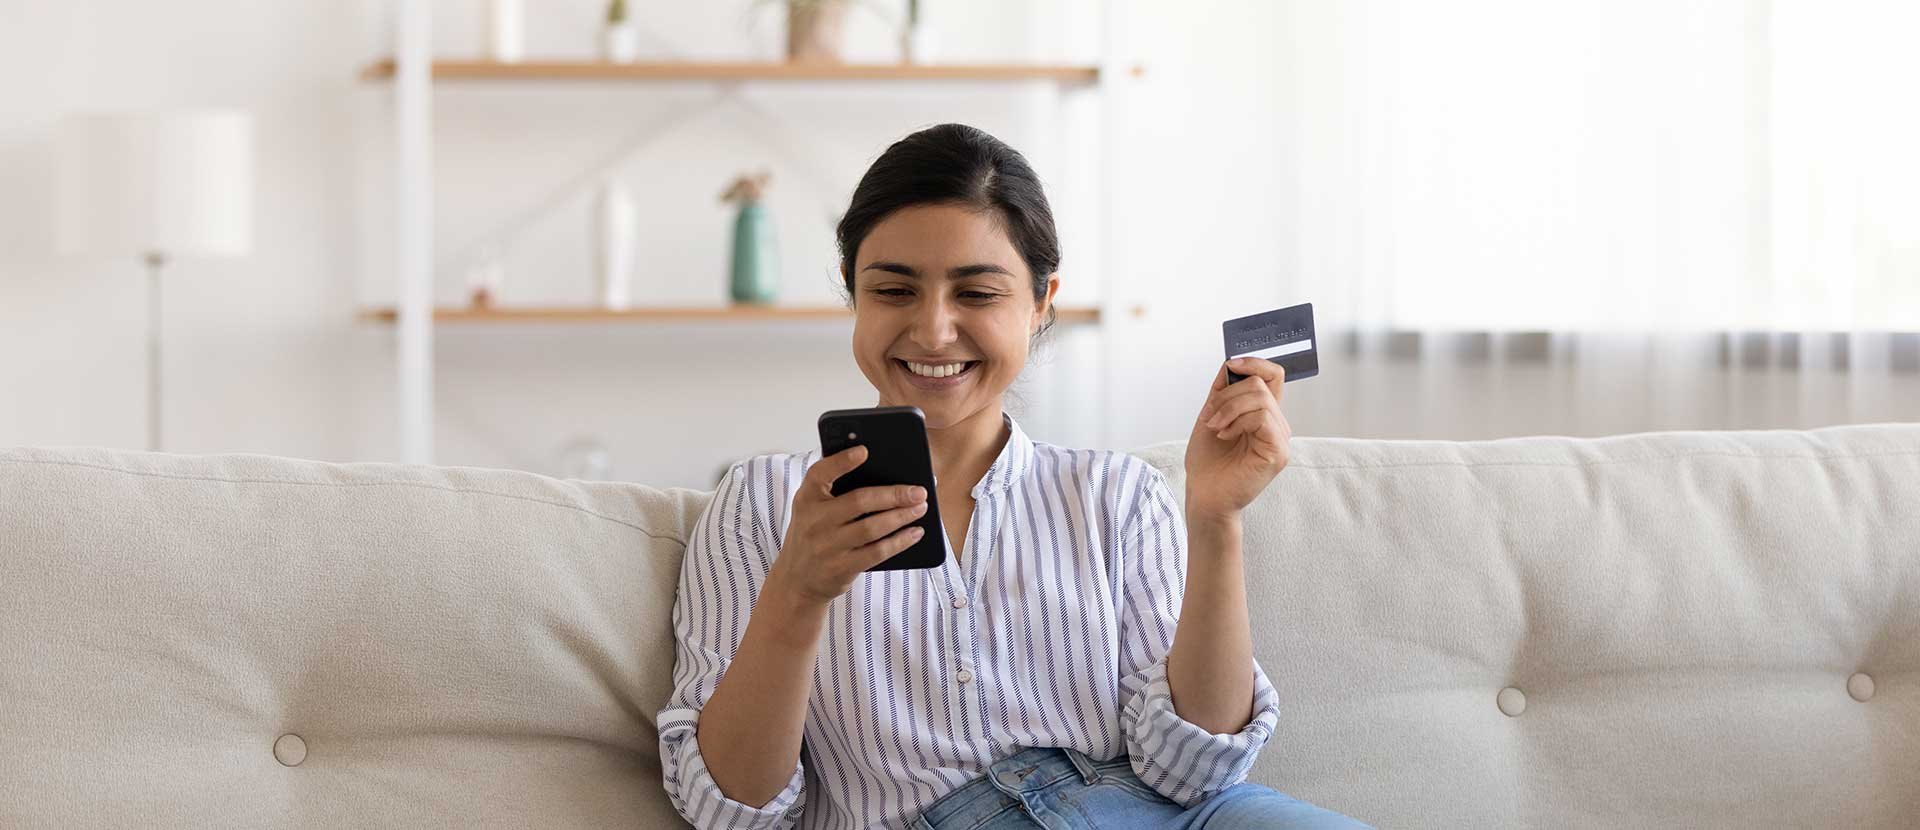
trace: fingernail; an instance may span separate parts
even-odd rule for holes
[[[916,514],[924,513],[928,505],[923,501],[912,506],[912,512]]]
[[[925,532],[923,528],[917,527],[913,527],[908,530],[909,535],[916,538],[922,536]]]
[[[910,488],[909,493],[910,498],[916,500],[924,500],[927,494],[924,487],[915,486]]]

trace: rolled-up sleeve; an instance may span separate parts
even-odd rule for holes
[[[1257,662],[1253,665],[1254,691],[1250,701],[1251,721],[1237,733],[1217,735],[1180,717],[1174,707],[1167,675],[1166,657],[1172,642],[1184,589],[1187,537],[1183,520],[1163,475],[1149,467],[1139,508],[1122,535],[1120,567],[1124,576],[1119,628],[1121,655],[1121,727],[1134,770],[1141,780],[1171,800],[1187,808],[1243,781],[1277,724],[1278,702],[1275,690]]]
[[[766,531],[754,515],[754,504],[766,504],[766,494],[751,494],[745,462],[731,467],[692,533],[685,551],[673,617],[677,641],[673,693],[657,717],[664,786],[678,812],[696,828],[789,828],[797,825],[804,801],[804,765],[798,762],[784,789],[765,805],[756,807],[725,797],[708,771],[696,738],[699,716],[743,638],[771,554],[764,547]]]

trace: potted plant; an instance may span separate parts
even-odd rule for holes
[[[737,177],[721,196],[721,201],[738,205],[734,229],[730,271],[730,297],[734,303],[766,305],[775,302],[778,290],[777,244],[772,220],[761,201],[770,179],[770,170]]]
[[[790,62],[840,63],[844,36],[845,14],[851,0],[785,0],[788,20],[787,43],[788,58]]]
[[[602,32],[602,54],[604,60],[616,63],[631,63],[636,60],[638,48],[637,29],[629,19],[626,0],[611,0]]]
[[[921,0],[907,0],[905,21],[899,36],[902,63],[911,64],[923,64],[933,61],[934,41],[931,29],[925,25],[921,13]]]

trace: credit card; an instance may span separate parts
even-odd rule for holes
[[[1222,323],[1227,360],[1242,357],[1261,357],[1280,365],[1285,371],[1285,380],[1290,381],[1313,377],[1319,372],[1311,302],[1229,320]],[[1237,382],[1247,376],[1228,370],[1228,383]]]

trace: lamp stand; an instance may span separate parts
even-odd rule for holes
[[[161,408],[161,271],[167,260],[163,252],[150,250],[144,257],[149,277],[148,344],[148,378],[147,427],[149,451],[158,452],[162,449]]]

